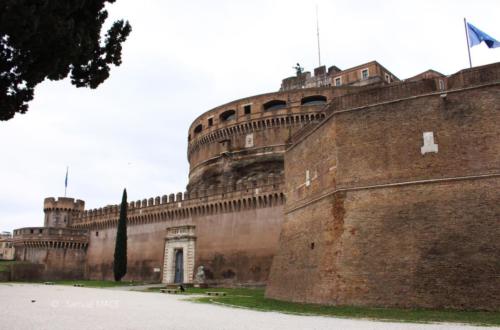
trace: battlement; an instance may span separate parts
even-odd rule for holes
[[[213,186],[206,189],[195,190],[190,192],[181,192],[134,201],[128,202],[128,218],[131,219],[138,216],[145,216],[162,212],[172,212],[179,213],[184,210],[197,207],[201,205],[224,203],[224,200],[242,200],[247,198],[254,199],[256,203],[261,201],[267,205],[273,202],[267,202],[268,196],[273,196],[276,205],[278,199],[284,202],[283,187],[283,175],[271,175],[255,180],[241,180],[240,182],[229,184],[222,186]],[[86,224],[105,221],[110,221],[114,222],[119,216],[120,205],[116,204],[90,210],[86,210],[80,214],[72,223],[73,228],[87,228]]]
[[[44,198],[44,210],[49,210],[53,209],[71,211],[69,210],[80,211],[84,211],[85,202],[82,200],[64,197],[58,197],[58,199],[52,198],[54,197]]]

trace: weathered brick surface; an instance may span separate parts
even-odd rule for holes
[[[197,238],[196,247],[195,270],[199,265],[204,265],[207,271],[209,282],[222,283],[229,285],[236,283],[249,283],[261,284],[267,281],[273,256],[277,248],[283,213],[283,205],[277,205],[273,207],[259,208],[243,211],[190,217],[185,219],[148,223],[128,226],[128,268],[125,280],[145,280],[158,281],[162,278],[160,273],[155,273],[154,268],[163,268],[166,227],[183,225],[187,223],[195,225]],[[87,252],[87,276],[91,279],[113,279],[112,267],[116,228],[111,228],[98,230],[100,234],[95,235],[96,229],[90,232],[89,246]]]
[[[285,156],[285,174],[287,201],[278,252],[274,259],[266,295],[279,299],[319,303],[375,306],[440,307],[500,310],[500,178],[500,85],[494,84],[490,86],[447,92],[446,98],[436,94],[349,111],[335,113],[319,127],[288,150]],[[422,133],[433,131],[440,152],[422,155],[420,149],[423,144]],[[471,80],[482,82],[493,75],[465,72],[460,74],[463,81]],[[309,170],[310,184],[305,182]],[[499,70],[494,65],[487,70]]]
[[[85,278],[85,268],[86,254],[84,249],[72,249],[33,247],[20,246],[16,248],[16,260],[27,261],[37,266],[28,266],[16,265],[15,272],[11,280],[39,280],[80,279]]]
[[[378,189],[344,192],[325,198],[309,207],[287,214],[282,230],[279,251],[274,260],[267,295],[274,298],[305,302],[350,305],[451,308],[468,309],[498,309],[500,305],[500,264],[498,259],[500,254],[499,228],[500,210],[500,178],[437,183]]]

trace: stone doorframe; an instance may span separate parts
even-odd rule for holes
[[[196,239],[195,230],[195,226],[191,225],[183,225],[185,226],[168,227],[165,242],[164,259],[162,283],[169,284],[174,283],[175,275],[175,254],[176,250],[183,249],[183,264],[184,276],[183,283],[193,283],[194,268],[195,246]]]

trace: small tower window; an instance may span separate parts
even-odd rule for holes
[[[369,75],[369,70],[367,67],[365,70],[364,68],[361,72],[361,80],[365,80],[368,79]]]
[[[209,127],[213,126],[213,117],[209,118],[208,119],[208,125]]]
[[[235,119],[236,118],[236,114],[235,110],[228,110],[220,114],[220,117],[221,121],[230,121]]]
[[[312,95],[314,96],[310,96],[302,98],[301,103],[303,105],[321,105],[326,103],[327,102],[327,98],[325,96],[319,95]]]
[[[272,111],[281,109],[286,108],[287,105],[285,101],[281,100],[272,100],[264,104],[263,105],[264,111]]]
[[[194,130],[194,134],[195,133],[197,134],[201,132],[203,128],[202,124],[200,124],[196,126]]]
[[[243,108],[244,110],[244,114],[246,115],[250,115],[251,113],[251,106],[249,103],[247,106],[246,104]]]

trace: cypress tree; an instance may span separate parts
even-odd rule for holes
[[[119,281],[126,275],[127,269],[127,205],[127,194],[126,189],[124,189],[120,209],[119,219],[117,229],[115,248],[114,257],[114,262],[113,266],[114,274],[115,281]]]

